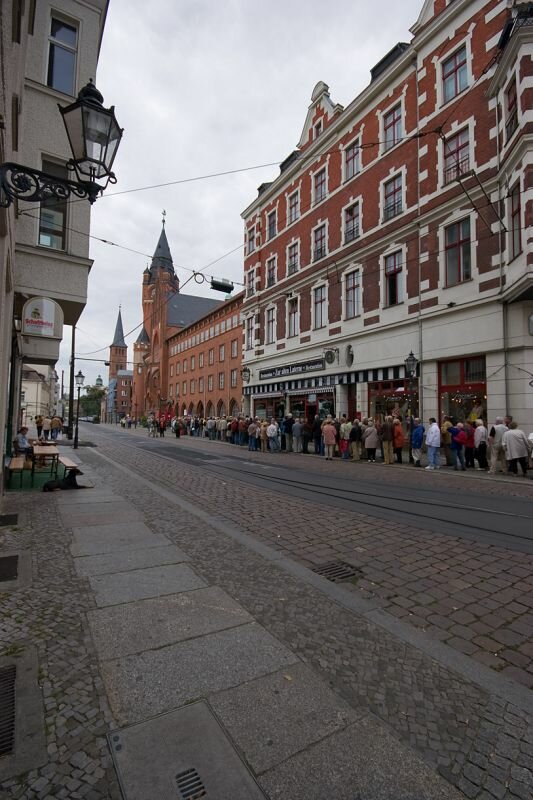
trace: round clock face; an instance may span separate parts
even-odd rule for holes
[[[353,364],[354,358],[353,349],[351,345],[346,346],[346,362],[349,367]]]
[[[325,359],[328,364],[332,364],[333,363],[335,359],[335,355],[334,351],[330,350],[327,350],[325,354]]]

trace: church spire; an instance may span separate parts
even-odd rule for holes
[[[115,331],[114,338],[111,346],[123,347],[126,348],[127,346],[124,337],[122,321],[121,314],[121,306],[119,306],[118,316]]]
[[[154,268],[162,268],[173,274],[174,274],[174,270],[172,257],[170,251],[165,229],[165,220],[166,212],[163,210],[162,228],[158,243],[157,245],[152,259],[150,271],[153,275]]]

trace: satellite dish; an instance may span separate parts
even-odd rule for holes
[[[335,351],[333,350],[327,350],[325,353],[325,359],[328,364],[333,364],[335,361]]]
[[[352,345],[348,345],[347,344],[345,357],[347,366],[352,366],[354,359],[354,354]]]

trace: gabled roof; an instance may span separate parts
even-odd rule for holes
[[[309,144],[310,138],[310,132],[313,127],[313,120],[318,110],[322,111],[325,122],[324,129],[332,118],[343,110],[343,106],[339,104],[334,104],[329,93],[329,86],[322,81],[319,81],[314,88],[311,98],[311,103],[309,107],[300,139],[297,146],[300,149]]]
[[[121,311],[119,307],[118,316],[115,331],[114,338],[111,346],[123,347],[126,348],[127,346],[124,337],[122,321],[121,316]]]
[[[186,327],[210,312],[224,301],[207,298],[176,293],[169,300],[167,306],[167,324],[171,326],[182,327]]]

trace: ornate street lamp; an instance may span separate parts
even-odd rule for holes
[[[404,362],[406,374],[412,380],[416,375],[418,361],[411,350],[408,356]]]
[[[76,101],[65,108],[58,106],[62,115],[73,156],[67,163],[67,167],[76,173],[77,181],[64,179],[24,166],[11,162],[0,164],[0,207],[8,207],[15,199],[36,202],[52,199],[67,200],[72,195],[87,200],[92,204],[109,183],[117,183],[112,167],[123,133],[116,120],[113,107],[106,109],[103,105],[103,97],[91,81],[80,90]],[[96,181],[105,181],[103,185]]]
[[[85,379],[85,377],[80,370],[75,376],[75,381],[77,388],[77,400],[76,421],[74,441],[73,445],[73,449],[78,449],[78,437],[79,415],[80,393],[82,387]]]

